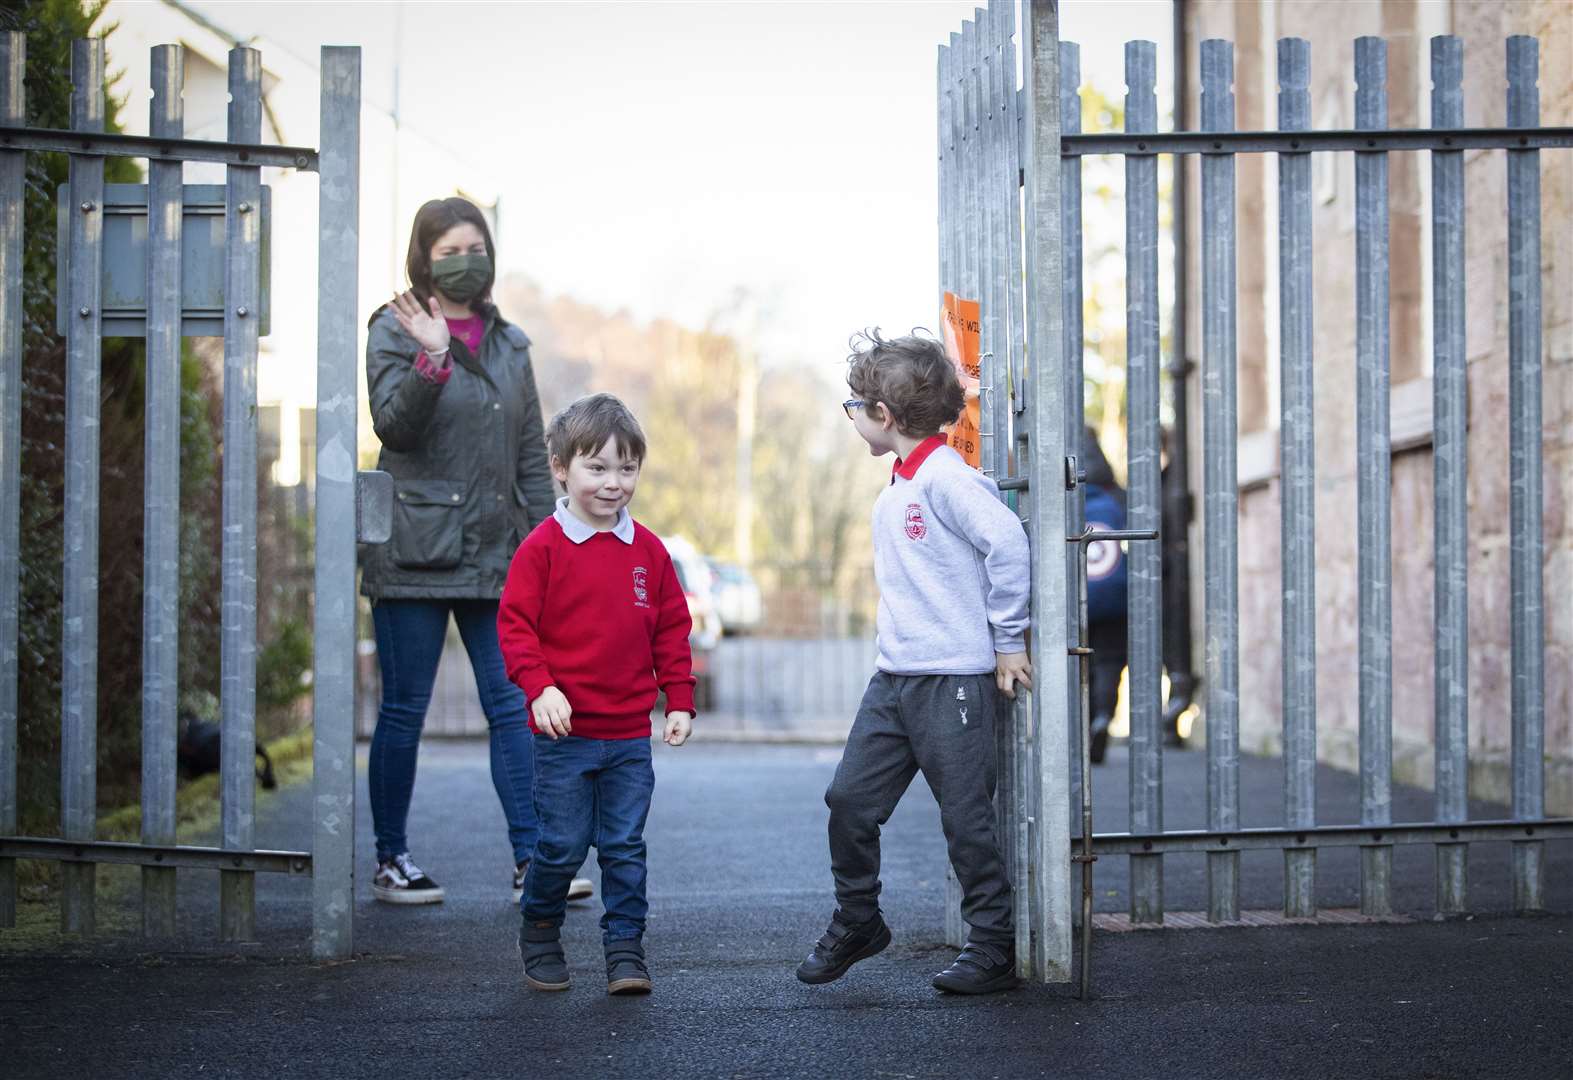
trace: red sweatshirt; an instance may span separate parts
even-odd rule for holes
[[[691,623],[686,600],[666,548],[655,535],[623,513],[616,529],[600,533],[568,515],[560,500],[560,509],[534,529],[514,555],[499,607],[498,635],[508,676],[532,702],[549,685],[563,693],[571,708],[572,735],[598,739],[648,738],[658,687],[667,694],[667,711],[694,711],[689,639]]]

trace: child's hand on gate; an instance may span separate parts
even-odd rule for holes
[[[999,689],[1007,698],[1016,699],[1015,684],[1019,682],[1027,691],[1032,689],[1032,668],[1026,651],[1015,653],[997,653],[996,682]]]
[[[563,694],[554,686],[549,686],[531,702],[531,711],[538,730],[555,740],[571,733],[571,707]]]
[[[676,711],[668,714],[664,732],[664,741],[671,746],[676,747],[683,745],[691,734],[693,714],[685,711]]]

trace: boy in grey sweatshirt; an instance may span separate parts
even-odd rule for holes
[[[840,764],[828,790],[830,852],[838,907],[825,934],[796,972],[804,983],[824,983],[839,978],[853,963],[884,950],[892,936],[879,911],[879,832],[917,772],[922,771],[936,798],[952,864],[964,891],[962,913],[970,928],[967,944],[954,963],[933,978],[937,989],[980,994],[1016,986],[1011,894],[996,834],[993,804],[996,780],[995,729],[1001,694],[1014,699],[1016,683],[1031,689],[1031,670],[1025,647],[1030,577],[1028,541],[1015,515],[999,500],[993,482],[968,466],[939,431],[960,414],[965,397],[953,364],[938,341],[914,336],[885,340],[875,331],[854,340],[847,382],[854,395],[843,407],[874,455],[897,454],[891,482],[876,500],[873,515],[876,578],[880,594],[877,621],[878,669],[863,697]]]

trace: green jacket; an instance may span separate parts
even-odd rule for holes
[[[414,370],[419,345],[401,329],[392,313],[384,308],[371,322],[367,347],[367,379],[373,428],[382,443],[378,467],[393,476],[395,493],[391,540],[362,548],[362,593],[373,598],[499,598],[514,551],[525,536],[554,510],[555,492],[545,449],[542,416],[526,335],[491,309],[486,314],[486,331],[477,356],[456,339],[452,342],[452,374],[445,384],[432,383]]]

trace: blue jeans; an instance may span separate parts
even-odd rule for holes
[[[642,833],[650,806],[654,780],[650,738],[608,740],[567,736],[555,740],[543,735],[535,735],[535,797],[541,836],[524,882],[520,911],[527,922],[562,924],[569,884],[594,843],[601,871],[604,912],[601,922],[604,942],[641,938],[646,925],[646,848]]]
[[[372,610],[382,682],[382,697],[369,755],[368,786],[379,861],[409,850],[405,829],[415,778],[418,747],[451,612],[469,656],[489,728],[491,776],[506,819],[515,863],[531,858],[539,829],[533,801],[533,748],[523,692],[508,679],[496,636],[497,601],[458,599],[387,599],[374,602]]]

